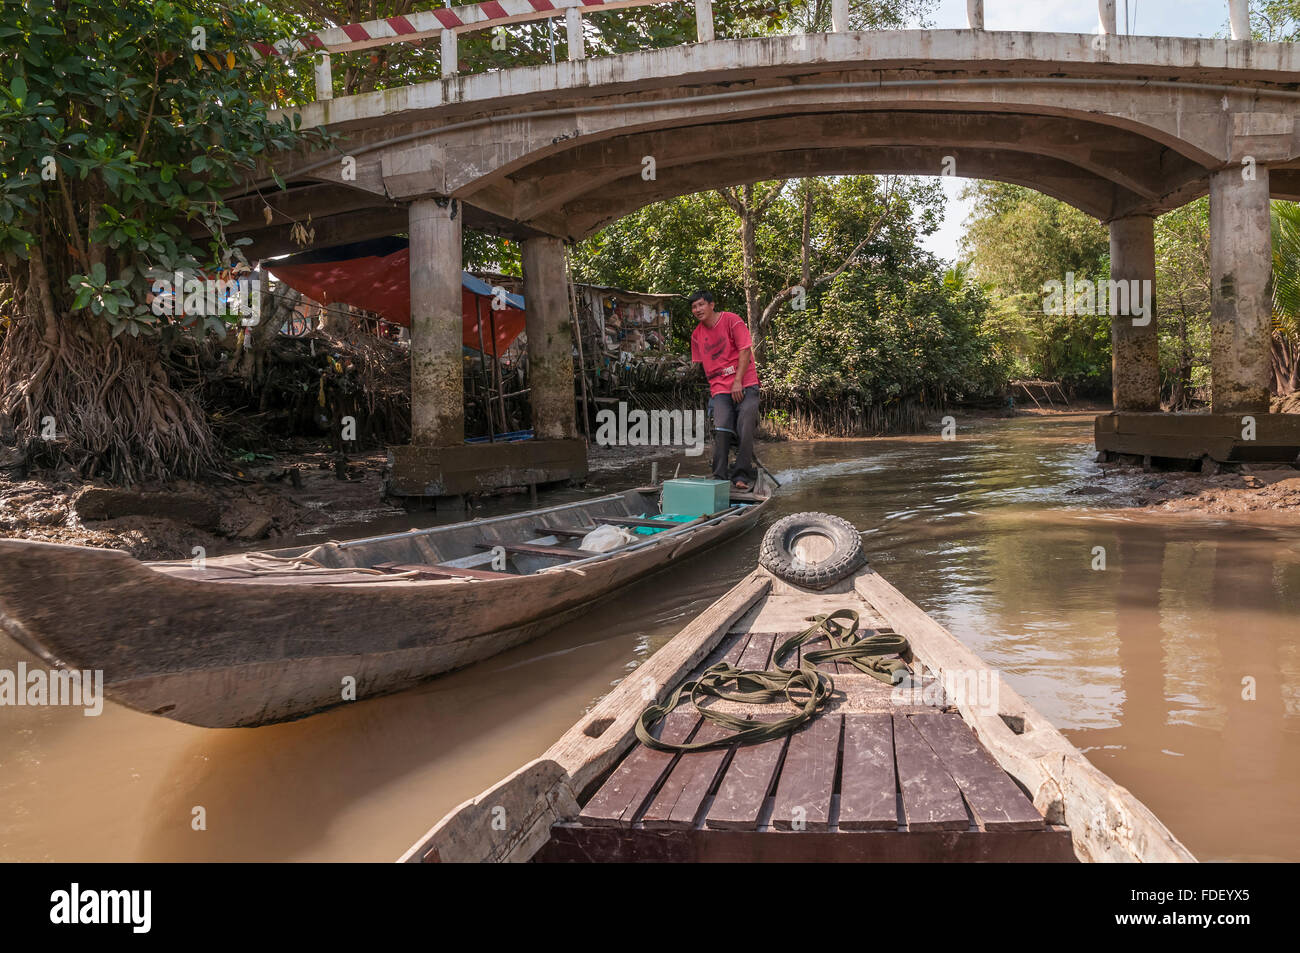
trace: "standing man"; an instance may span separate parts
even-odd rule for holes
[[[744,321],[735,312],[715,312],[713,293],[699,289],[690,298],[692,312],[698,322],[691,339],[693,361],[702,364],[710,387],[709,408],[714,424],[713,478],[721,480],[731,480],[737,490],[748,491],[754,487],[756,478],[753,456],[753,444],[759,409],[759,381],[753,359],[752,339]],[[729,470],[728,458],[733,442],[737,447],[735,466]]]

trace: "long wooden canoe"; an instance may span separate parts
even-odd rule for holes
[[[579,552],[582,535],[603,524],[637,527],[659,511],[659,487],[647,487],[518,514],[384,536],[203,560],[144,563],[117,551],[0,539],[0,628],[51,665],[78,670],[102,670],[106,697],[137,710],[205,727],[254,726],[301,717],[346,702],[400,690],[422,680],[481,660],[538,636],[616,589],[754,527],[769,502],[771,483],[763,478],[752,494],[734,494],[729,508],[691,522],[670,523],[607,554]]]
[[[759,568],[702,613],[625,680],[540,757],[446,815],[402,857],[402,861],[987,861],[1194,861],[1194,857],[1135,796],[1098,770],[1046,720],[955,637],[868,567],[821,593],[800,589]],[[835,682],[830,703],[791,735],[747,746],[688,752],[651,750],[636,740],[633,727],[646,704],[721,659],[744,669],[766,667],[775,643],[808,627],[808,617],[844,608],[857,611],[865,628],[904,635],[910,643],[911,674],[898,687],[883,683],[837,660],[818,664]],[[655,737],[676,742],[709,740],[707,732],[720,730],[684,704],[662,721]]]

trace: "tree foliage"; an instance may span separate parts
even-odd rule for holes
[[[942,196],[933,183],[902,179],[887,203],[883,181],[876,176],[845,176],[802,181],[776,192],[777,183],[757,183],[754,194],[772,199],[755,232],[755,275],[761,300],[770,302],[801,278],[804,196],[813,196],[808,248],[813,269],[819,274],[834,272],[833,280],[808,288],[802,302],[788,298],[772,313],[767,350],[759,371],[768,393],[779,400],[855,401],[864,404],[884,403],[906,397],[935,403],[954,396],[986,396],[1006,380],[1001,354],[989,329],[990,301],[978,284],[947,279],[939,262],[917,246],[917,238],[936,228]],[[742,237],[736,212],[714,191],[655,204],[619,221],[577,247],[574,266],[581,280],[658,292],[686,294],[698,287],[713,290],[722,309],[745,311]],[[682,353],[694,322],[683,302],[675,307],[674,336]]]
[[[14,291],[12,322],[0,354],[0,405],[19,443],[38,457],[71,462],[86,475],[100,473],[126,480],[199,471],[208,462],[210,438],[200,409],[172,389],[158,362],[156,341],[135,340],[186,333],[184,328],[155,316],[148,302],[152,280],[162,274],[210,272],[229,265],[239,251],[222,233],[233,216],[221,197],[269,156],[311,139],[287,118],[273,123],[246,80],[249,41],[279,28],[267,9],[230,0],[117,0],[31,0],[23,5],[6,3],[0,16],[0,63],[5,81],[0,87],[0,259]]]
[[[1076,281],[1107,279],[1109,270],[1109,239],[1106,227],[1081,211],[1031,189],[999,182],[981,181],[969,185],[963,195],[975,201],[963,240],[964,258],[977,279],[995,288],[1004,312],[1005,333],[1015,345],[1017,374],[1059,380],[1090,393],[1107,392],[1110,378],[1110,323],[1108,315],[1049,314],[1044,310],[1045,284],[1049,281],[1065,282],[1071,273]]]

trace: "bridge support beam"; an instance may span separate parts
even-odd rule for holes
[[[1154,288],[1156,273],[1154,243],[1154,217],[1134,216],[1111,221],[1110,226],[1111,283],[1108,298],[1112,315],[1112,382],[1115,411],[1158,411],[1160,407],[1160,382]],[[1116,299],[1127,307],[1116,307]]]
[[[1270,350],[1272,306],[1272,244],[1270,226],[1269,170],[1261,166],[1252,168],[1232,167],[1213,173],[1210,182],[1212,409],[1213,413],[1269,413],[1271,386]]]
[[[462,227],[461,202],[453,199],[425,199],[412,202],[409,213],[411,336],[411,390],[412,444],[444,448],[464,443],[462,344]]]
[[[528,352],[528,381],[534,433],[537,440],[564,440],[577,438],[574,391],[573,341],[563,245],[559,238],[537,237],[525,240],[522,245]]]

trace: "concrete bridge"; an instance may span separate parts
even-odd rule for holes
[[[298,47],[317,50],[317,102],[294,108],[305,126],[323,126],[342,139],[336,152],[280,158],[274,167],[290,188],[236,199],[237,226],[262,256],[293,250],[288,230],[311,214],[317,246],[407,231],[411,241],[413,447],[397,449],[393,488],[398,493],[444,495],[502,482],[543,482],[580,474],[586,463],[576,431],[563,243],[580,239],[651,202],[704,190],[776,178],[855,173],[948,174],[1013,182],[1051,195],[1110,224],[1113,280],[1155,280],[1153,217],[1208,193],[1211,201],[1213,414],[1195,421],[1159,412],[1158,318],[1113,317],[1115,415],[1098,419],[1098,448],[1161,457],[1293,458],[1300,449],[1300,428],[1267,418],[1271,321],[1269,199],[1300,199],[1300,44],[1116,35],[1113,0],[1101,0],[1096,35],[984,31],[982,2],[971,0],[969,30],[850,32],[846,0],[836,0],[834,32],[716,41],[709,0],[697,0],[698,44],[589,60],[581,42],[582,11],[602,11],[589,0],[503,0],[322,32]],[[479,467],[452,461],[463,441],[460,310],[461,230],[466,225],[522,241],[536,447]],[[569,62],[473,75],[457,73],[456,34],[562,12],[570,32]],[[442,79],[392,90],[332,99],[328,53],[440,35]],[[1229,4],[1235,33],[1246,37],[1243,1]],[[1250,440],[1235,437],[1243,417],[1256,417]],[[603,7],[641,6],[665,0],[618,0]]]

